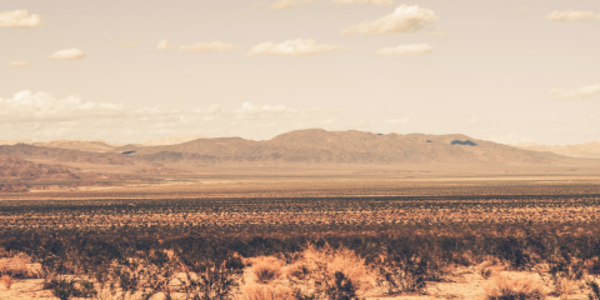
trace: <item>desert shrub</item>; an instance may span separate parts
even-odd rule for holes
[[[600,287],[598,283],[594,280],[587,280],[585,283],[585,284],[589,290],[588,297],[589,300],[600,300]]]
[[[356,255],[354,251],[341,247],[336,249],[327,244],[319,248],[310,243],[293,261],[287,268],[287,276],[293,289],[298,298],[309,299],[313,297],[320,299],[327,296],[330,289],[336,286],[336,281],[340,275],[334,275],[340,272],[343,276],[342,280],[344,284],[350,283],[354,291],[359,294],[364,294],[375,286],[375,276],[365,263],[364,259]]]
[[[570,258],[565,260],[562,256],[558,261],[553,260],[548,264],[547,273],[539,272],[540,276],[545,283],[553,288],[553,294],[556,296],[571,295],[578,287],[578,283],[581,279],[583,275],[583,263],[580,261],[572,261]]]
[[[82,298],[91,298],[96,296],[97,292],[92,281],[76,278],[57,277],[52,279],[44,284],[44,289],[52,290],[53,295],[62,300],[67,300],[73,297]]]
[[[334,284],[328,287],[326,293],[328,300],[358,300],[356,293],[355,287],[353,285],[351,280],[347,278],[342,272],[337,271],[334,275],[335,277]]]
[[[10,289],[12,285],[15,281],[15,280],[12,276],[8,275],[2,275],[2,277],[0,279],[7,289]]]
[[[251,273],[253,281],[260,284],[268,284],[275,280],[279,279],[282,275],[282,268],[286,262],[274,257],[270,257],[260,256],[261,257],[250,258],[245,260],[247,265],[249,265],[249,272]]]
[[[378,285],[384,289],[388,295],[393,295],[402,293],[413,292],[425,293],[425,289],[427,285],[427,281],[439,281],[444,273],[442,266],[435,260],[431,256],[418,253],[406,246],[400,248],[384,248],[381,252],[379,256],[374,262],[374,267],[378,273]]]
[[[36,278],[40,276],[41,271],[38,265],[32,264],[32,258],[24,253],[18,253],[11,256],[0,258],[0,276],[5,275],[9,276],[13,278]]]
[[[243,274],[243,265],[241,259],[236,256],[232,256],[220,263],[208,261],[186,261],[184,268],[184,277],[178,279],[180,285],[178,291],[184,294],[186,300],[226,300],[231,299],[238,288]]]
[[[498,276],[493,281],[491,286],[486,287],[486,300],[537,300],[546,299],[541,284],[530,278],[509,278],[505,276]]]
[[[261,284],[251,284],[249,285],[243,285],[242,291],[241,298],[245,300],[293,300],[297,299],[294,294],[290,287],[280,284],[269,284],[265,285]]]

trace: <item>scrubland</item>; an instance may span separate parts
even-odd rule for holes
[[[531,176],[518,178],[396,179],[389,177],[349,177],[342,180],[327,178],[218,178],[168,185],[61,192],[0,194],[0,244],[0,299],[230,299],[251,300],[274,299],[323,299],[334,300],[367,299],[600,299],[600,181],[594,177]]]

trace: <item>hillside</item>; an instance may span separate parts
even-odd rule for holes
[[[77,180],[81,178],[75,174],[80,169],[58,165],[52,165],[38,164],[16,157],[0,157],[0,179],[7,180],[37,180],[41,179],[50,180]]]
[[[239,138],[205,138],[174,145],[150,146],[145,147],[138,144],[131,144],[115,148],[105,153],[65,149],[53,147],[21,144],[0,146],[0,155],[32,159],[52,160],[61,163],[78,163],[104,165],[120,165],[127,166],[148,165],[159,166],[171,164],[269,164],[273,165],[290,164],[367,164],[378,165],[401,164],[473,164],[514,165],[548,165],[568,163],[575,161],[575,159],[551,153],[527,150],[492,142],[474,139],[461,134],[439,135],[411,134],[404,135],[393,133],[385,135],[356,131],[327,131],[319,129],[291,131],[266,141],[256,141]]]
[[[18,144],[14,145],[4,145],[0,146],[0,155],[18,157],[26,159],[30,158],[43,159],[48,159],[59,162],[72,162],[93,164],[114,165],[124,165],[147,164],[147,163],[138,161],[132,158],[120,154],[110,153],[101,153],[55,148],[38,146],[23,144]]]
[[[329,132],[321,129],[313,129],[289,132],[266,141],[254,141],[237,138],[200,139],[176,145],[135,148],[129,155],[138,159],[163,163],[182,162],[225,163],[268,163],[283,164],[287,163],[368,164],[387,164],[410,163],[418,164],[437,163],[514,164],[535,165],[552,164],[569,159],[559,155],[519,149],[514,147],[475,139],[462,135],[436,135],[414,134],[405,135],[397,134],[380,135],[366,132],[352,131]]]
[[[515,147],[522,149],[545,152],[549,152],[566,156],[583,158],[587,158],[600,159],[600,142],[588,142],[588,143],[572,145],[547,145],[532,143],[523,143],[515,145]]]

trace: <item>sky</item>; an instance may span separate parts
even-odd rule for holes
[[[0,2],[0,139],[102,139],[111,142],[134,142],[171,136],[197,134],[209,137],[237,136],[261,141],[292,130],[318,128],[329,130],[356,130],[383,133],[465,134],[472,137],[506,143],[574,144],[600,140],[600,0],[491,1],[485,0],[415,0],[408,2],[394,0],[286,0],[277,1],[119,0],[88,1],[74,0],[4,0]]]

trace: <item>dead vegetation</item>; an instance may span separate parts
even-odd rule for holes
[[[365,196],[244,198],[123,199],[119,194],[110,200],[50,201],[0,201],[0,273],[2,293],[14,293],[22,281],[40,278],[39,289],[45,289],[59,299],[89,298],[93,299],[252,300],[275,299],[315,300],[320,299],[335,300],[434,295],[436,290],[468,278],[483,282],[486,287],[481,296],[490,300],[561,298],[582,295],[598,300],[596,276],[600,274],[600,194],[590,193],[590,186],[532,187],[531,192],[519,196],[520,188],[507,187],[502,194],[480,193],[480,187],[462,187],[462,195],[447,187],[436,190],[439,195],[427,195],[435,187],[415,187],[415,195],[381,197]],[[514,273],[530,275],[516,278]],[[459,296],[446,293],[444,297]]]

